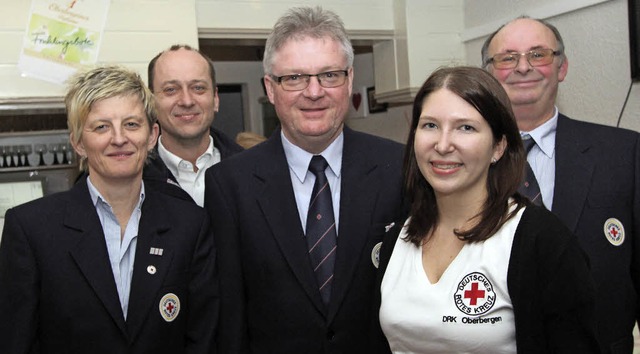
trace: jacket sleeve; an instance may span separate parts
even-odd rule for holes
[[[546,333],[550,346],[554,352],[563,353],[582,353],[599,352],[595,334],[595,287],[589,271],[587,257],[579,246],[576,238],[568,234],[564,244],[558,245],[562,252],[547,252],[554,256],[549,258],[552,262],[547,263],[542,272],[547,275],[547,279],[543,280],[544,298],[542,305],[545,312],[545,319]],[[540,254],[541,259],[545,259],[544,254]]]
[[[633,226],[632,243],[633,247],[632,254],[632,265],[631,274],[636,294],[640,294],[640,134],[635,134],[636,138],[635,145],[635,151],[633,160],[635,164],[634,168],[635,174],[634,182],[633,213]],[[636,296],[636,312],[635,316],[637,324],[640,324],[640,296]]]
[[[595,333],[595,287],[590,272],[587,256],[580,247],[575,236],[551,213],[539,207],[530,206],[521,219],[513,246],[508,277],[509,289],[513,304],[516,324],[516,338],[519,353],[551,352],[556,353],[599,353],[599,348]]]
[[[248,353],[248,336],[246,318],[246,305],[243,278],[242,264],[240,254],[240,244],[237,224],[238,220],[232,209],[233,201],[228,194],[229,190],[221,185],[218,177],[214,177],[213,173],[216,169],[215,165],[206,172],[205,207],[212,221],[214,238],[218,249],[217,266],[219,270],[220,294],[220,318],[217,339],[218,352],[227,354],[242,353]]]
[[[381,304],[381,287],[385,272],[393,252],[396,243],[405,222],[399,220],[394,223],[392,228],[386,230],[379,255],[379,265],[377,270],[375,294],[373,304],[373,310],[371,330],[371,353],[380,354],[386,354],[391,353],[390,345],[387,340],[382,330],[379,316]]]
[[[219,312],[219,293],[216,268],[216,251],[208,217],[204,217],[202,223],[192,258],[191,265],[189,289],[189,300],[190,298],[186,347],[186,353],[215,353],[215,335]]]
[[[36,334],[38,329],[39,279],[38,267],[35,254],[28,240],[27,235],[20,222],[18,216],[12,208],[6,212],[5,222],[0,247],[0,312],[2,316],[0,323],[0,341],[3,353],[9,354],[28,353],[36,346]]]

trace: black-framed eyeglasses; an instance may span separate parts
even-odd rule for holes
[[[337,70],[314,74],[297,74],[278,76],[271,75],[272,78],[281,85],[284,90],[289,91],[300,91],[305,89],[308,87],[311,77],[316,77],[320,85],[325,88],[332,88],[342,86],[346,81],[348,74],[348,70]]]
[[[532,67],[543,66],[552,63],[555,56],[562,54],[562,51],[558,51],[548,48],[543,48],[539,49],[535,49],[527,52],[519,53],[513,52],[496,54],[487,62],[493,64],[494,68],[499,69],[511,69],[517,67],[519,61],[522,56],[525,56],[528,62]]]

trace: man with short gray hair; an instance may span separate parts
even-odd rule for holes
[[[631,353],[634,345],[632,332],[634,325],[640,316],[640,172],[640,137],[637,132],[574,120],[560,113],[555,105],[559,83],[565,79],[568,69],[568,62],[563,41],[557,28],[545,21],[521,17],[506,24],[489,36],[482,49],[483,66],[500,81],[510,98],[517,122],[524,139],[533,139],[533,144],[527,158],[540,188],[543,205],[554,213],[576,234],[581,245],[590,258],[592,274],[596,284],[596,307],[598,338],[603,353]]]
[[[267,41],[264,60],[266,90],[270,101],[275,107],[281,126],[267,141],[207,170],[205,206],[211,215],[220,266],[221,314],[218,339],[220,353],[371,353],[370,346],[377,338],[369,332],[377,317],[373,304],[378,254],[386,227],[401,218],[401,178],[402,144],[351,130],[345,126],[353,83],[353,50],[340,19],[335,13],[318,8],[303,7],[291,9],[279,19]]]

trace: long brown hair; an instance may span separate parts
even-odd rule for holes
[[[464,100],[476,109],[490,126],[495,144],[504,136],[507,142],[504,154],[500,160],[490,166],[487,179],[487,197],[480,212],[475,216],[478,220],[473,227],[467,230],[454,230],[455,234],[462,240],[473,242],[483,241],[490,237],[521,208],[529,203],[525,198],[516,193],[522,179],[526,159],[520,136],[507,94],[497,80],[487,72],[479,68],[459,66],[441,68],[432,73],[422,86],[414,99],[411,128],[405,149],[404,164],[404,186],[410,206],[410,221],[408,226],[406,239],[417,245],[421,244],[438,223],[438,210],[434,191],[421,173],[417,165],[414,147],[415,134],[425,98],[439,89],[447,89]],[[509,198],[513,198],[517,207],[509,212]]]

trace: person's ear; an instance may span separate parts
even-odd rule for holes
[[[565,78],[568,72],[568,59],[565,55],[564,57],[561,64],[559,68],[558,77],[558,82],[562,82]]]
[[[148,143],[148,151],[151,151],[155,146],[157,142],[159,134],[159,127],[158,123],[154,123],[151,129],[150,135]]]
[[[501,139],[495,144],[493,153],[492,160],[496,162],[500,160],[506,150],[507,144],[508,146],[507,141],[505,136],[503,135]]]
[[[80,138],[77,142],[74,136],[74,135],[73,131],[69,136],[69,141],[77,155],[81,157],[82,158],[86,157],[86,151]]]

